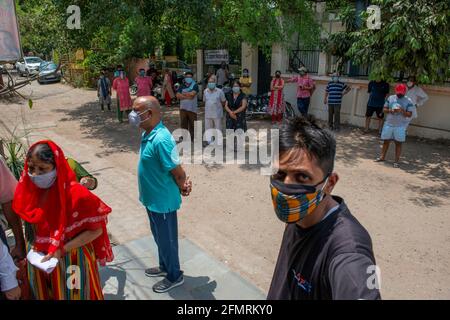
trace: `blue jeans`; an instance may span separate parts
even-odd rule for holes
[[[308,98],[297,98],[297,106],[300,113],[304,116],[306,116],[308,113],[308,111],[310,103],[310,97],[306,97]]]
[[[178,240],[177,217],[177,212],[175,211],[163,214],[163,213],[150,212],[147,208],[147,213],[149,217],[151,231],[158,248],[159,264],[160,269],[167,272],[167,279],[172,282],[176,281],[181,275],[178,251]]]

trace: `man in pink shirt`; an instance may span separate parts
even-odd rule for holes
[[[139,72],[139,76],[135,79],[137,86],[137,97],[146,96],[150,96],[152,87],[153,86],[151,77],[145,75],[145,70],[140,68]]]
[[[315,88],[315,84],[308,74],[307,70],[304,66],[299,69],[299,76],[295,76],[286,81],[289,82],[293,82],[297,83],[297,106],[300,112],[303,116],[307,116],[310,103],[310,98]]]

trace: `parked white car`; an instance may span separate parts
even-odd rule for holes
[[[24,76],[37,73],[39,72],[39,67],[42,62],[44,62],[45,61],[38,57],[24,57],[23,59],[18,61],[15,66],[17,71],[18,71],[19,75]]]

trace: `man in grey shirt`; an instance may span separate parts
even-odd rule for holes
[[[222,88],[225,82],[227,82],[229,78],[228,74],[228,70],[226,68],[226,64],[223,62],[222,61],[221,68],[216,72],[217,80],[217,84],[218,88]]]
[[[176,97],[180,100],[180,127],[183,129],[189,130],[191,141],[195,140],[194,139],[194,124],[197,119],[198,103],[197,95],[199,91],[199,88],[193,78],[193,72],[186,72],[184,80],[182,86],[178,89]]]

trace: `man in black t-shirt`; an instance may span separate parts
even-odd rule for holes
[[[279,171],[271,177],[271,192],[275,213],[281,221],[287,223],[267,299],[300,300],[341,299],[380,299],[378,271],[373,253],[371,239],[368,233],[350,212],[342,198],[330,195],[340,177],[333,171],[336,148],[336,142],[330,131],[318,127],[311,116],[307,119],[300,117],[284,123],[280,129],[279,138],[279,159],[275,166]]]
[[[369,131],[371,117],[373,116],[373,113],[375,113],[379,122],[378,131],[380,132],[383,125],[383,121],[384,115],[383,109],[387,96],[389,93],[389,84],[383,80],[377,79],[377,80],[369,82],[368,87],[369,98],[368,100],[366,113],[365,132]]]

